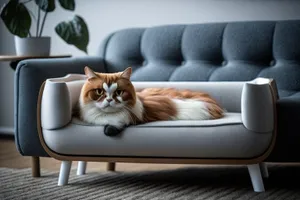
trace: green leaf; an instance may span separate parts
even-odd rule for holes
[[[68,10],[74,11],[75,9],[75,1],[73,0],[59,0],[60,5],[65,9]]]
[[[89,42],[89,35],[88,28],[85,22],[80,16],[76,15],[75,16],[72,20],[67,22],[65,21],[58,24],[55,28],[56,33],[67,43],[73,45],[79,49],[87,53],[87,46]]]
[[[1,8],[1,18],[8,29],[13,35],[16,35],[22,38],[27,37],[29,33],[31,25],[31,18],[29,13],[27,9],[23,4],[24,3],[19,3],[18,0],[11,0]]]
[[[55,10],[55,0],[35,0],[35,2],[39,7],[41,9],[45,12],[51,12]]]

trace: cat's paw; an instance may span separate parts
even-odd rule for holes
[[[121,129],[114,127],[116,126],[109,125],[105,125],[104,128],[104,134],[107,136],[115,136],[121,133],[123,129],[121,127]]]

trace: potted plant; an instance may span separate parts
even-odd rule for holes
[[[7,28],[15,37],[15,46],[17,55],[22,56],[50,56],[51,38],[43,35],[43,31],[46,19],[48,14],[55,11],[56,5],[58,4],[66,10],[73,11],[75,10],[75,0],[9,0],[8,3],[4,4],[0,11],[1,18]],[[65,41],[68,44],[73,45],[80,50],[87,53],[87,46],[89,42],[89,33],[88,28],[83,18],[76,14],[71,21],[62,21],[55,26],[55,31],[61,39]],[[24,5],[32,1],[37,8],[37,16],[34,16],[32,12]],[[32,15],[36,22],[36,32],[31,34],[30,30],[32,23]]]

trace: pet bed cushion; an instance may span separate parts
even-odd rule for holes
[[[104,127],[85,123],[76,118],[72,117],[72,110],[78,101],[81,88],[85,80],[85,75],[69,75],[65,77],[50,79],[46,81],[41,100],[41,125],[43,138],[49,149],[59,154],[66,155],[94,156],[155,157],[182,158],[250,158],[259,156],[267,150],[271,143],[274,131],[274,106],[272,93],[270,89],[270,80],[261,78],[246,82],[133,82],[137,90],[148,87],[172,87],[180,89],[188,89],[209,92],[227,111],[224,118],[213,120],[190,120],[162,121],[130,126],[119,135],[115,137],[108,137],[103,132]]]

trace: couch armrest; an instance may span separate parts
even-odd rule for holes
[[[76,105],[79,99],[81,89],[86,79],[86,75],[76,74],[69,74],[64,77],[59,78],[47,79],[45,85],[41,101],[41,125],[43,129],[51,130],[52,129],[57,129],[67,125],[71,121],[72,117],[72,111]]]
[[[68,74],[83,74],[86,65],[97,71],[105,72],[104,64],[100,57],[96,57],[86,56],[87,57],[71,58],[43,59],[30,59],[21,61],[17,67],[15,75],[15,103],[14,101],[15,109],[15,131],[16,145],[20,154],[27,156],[48,156],[42,147],[39,140],[37,128],[37,118],[36,114],[37,108],[37,101],[40,87],[45,80],[49,78],[62,77]]]
[[[250,130],[256,132],[269,132],[274,130],[275,118],[276,113],[275,106],[276,102],[275,102],[278,97],[276,84],[273,79],[262,78],[258,78],[250,82],[246,82],[243,88],[241,100],[241,108],[242,120],[245,127]]]

